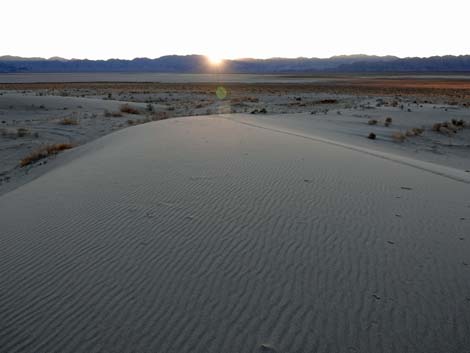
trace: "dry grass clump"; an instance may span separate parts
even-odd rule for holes
[[[377,125],[378,121],[375,119],[371,119],[368,121],[368,125]]]
[[[124,104],[120,106],[120,112],[127,114],[139,115],[140,113],[140,112],[137,108],[133,107],[128,104]]]
[[[17,137],[23,137],[31,135],[31,131],[29,129],[25,128],[18,128],[16,132]]]
[[[424,133],[424,128],[412,128],[411,131],[417,136],[418,136]]]
[[[336,99],[324,99],[317,102],[320,104],[334,104],[338,103],[338,100]]]
[[[68,118],[66,117],[59,121],[59,124],[64,125],[79,125],[79,123],[78,119],[72,118]]]
[[[434,125],[433,123],[432,129],[433,131],[438,132],[439,132],[442,126],[442,124],[440,123],[435,123]]]
[[[448,135],[450,135],[456,133],[460,130],[464,129],[467,125],[467,123],[463,120],[452,119],[450,122],[445,121],[447,122],[437,123],[433,124],[432,129],[433,131],[442,133]]]
[[[465,128],[467,126],[466,122],[462,119],[459,120],[453,119],[452,118],[451,122],[453,125],[459,128]]]
[[[0,135],[3,137],[16,139],[17,138],[21,138],[33,135],[30,129],[22,127],[16,129],[2,128],[0,130]],[[37,137],[38,133],[35,133],[34,136]]]
[[[266,108],[261,108],[263,109],[256,109],[250,112],[252,114],[266,114],[267,112]]]
[[[57,143],[59,144],[54,144],[43,146],[33,151],[26,157],[20,160],[20,167],[24,167],[33,163],[41,159],[46,158],[53,155],[65,150],[70,149],[74,146],[69,143]]]
[[[399,142],[404,142],[406,139],[406,135],[401,132],[398,131],[393,133],[392,134],[391,136],[394,141]]]

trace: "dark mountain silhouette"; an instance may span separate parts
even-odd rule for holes
[[[10,56],[0,57],[0,72],[5,73],[26,72],[49,73],[72,72],[150,72],[173,73],[204,73],[215,72],[238,73],[274,73],[357,72],[470,72],[470,55],[462,56],[438,56],[426,58],[401,58],[390,56],[344,55],[325,59],[317,58],[298,58],[290,59],[282,58],[225,60],[222,66],[216,67],[209,64],[207,58],[201,55],[189,55],[185,56],[172,55],[160,57],[156,59],[138,58],[131,60],[111,59],[107,60],[85,60],[73,59],[69,60],[58,57],[48,59],[40,58],[25,58]]]

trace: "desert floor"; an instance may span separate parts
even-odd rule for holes
[[[84,74],[64,75],[25,74],[0,77],[5,81],[19,81],[0,84],[0,195],[17,187],[50,169],[55,160],[43,160],[24,167],[20,167],[20,161],[46,144],[68,143],[77,146],[128,126],[175,117],[237,113],[245,113],[257,120],[269,121],[315,135],[332,138],[364,147],[405,156],[463,170],[470,170],[470,129],[432,131],[433,124],[461,120],[470,125],[470,79],[459,76],[399,76],[395,77],[353,76],[318,77],[242,75],[220,76],[225,82],[204,82],[215,76],[200,75],[161,75],[156,78],[165,82],[55,82],[21,82],[26,80],[71,79],[82,80],[91,78]],[[103,79],[122,79],[123,74],[111,76],[105,73]],[[376,141],[365,138],[371,133],[376,134]],[[387,128],[384,124],[387,117],[393,121]],[[126,103],[134,114],[125,113]],[[377,125],[368,125],[369,120],[377,120]],[[139,79],[129,74],[129,79]]]
[[[306,82],[231,82],[146,82],[0,83],[0,211],[0,352],[467,352],[470,347],[470,86],[462,77],[366,77],[323,78]],[[45,145],[68,143],[74,148],[20,166],[20,162]]]

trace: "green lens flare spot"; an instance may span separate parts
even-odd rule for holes
[[[219,99],[223,99],[227,96],[227,92],[225,88],[222,86],[218,86],[220,87],[217,87],[216,91],[216,95]]]

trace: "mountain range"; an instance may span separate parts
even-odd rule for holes
[[[470,72],[470,55],[456,56],[438,56],[423,58],[402,58],[391,56],[349,55],[335,56],[328,58],[293,58],[247,59],[224,60],[220,66],[211,65],[204,55],[169,55],[154,59],[144,58],[136,58],[132,60],[113,59],[105,60],[65,59],[60,57],[44,58],[27,58],[12,56],[0,56],[0,73],[23,73],[108,72],[150,72],[173,73],[209,73],[213,72],[236,73],[310,73],[333,72],[343,73],[352,72],[451,72]]]

